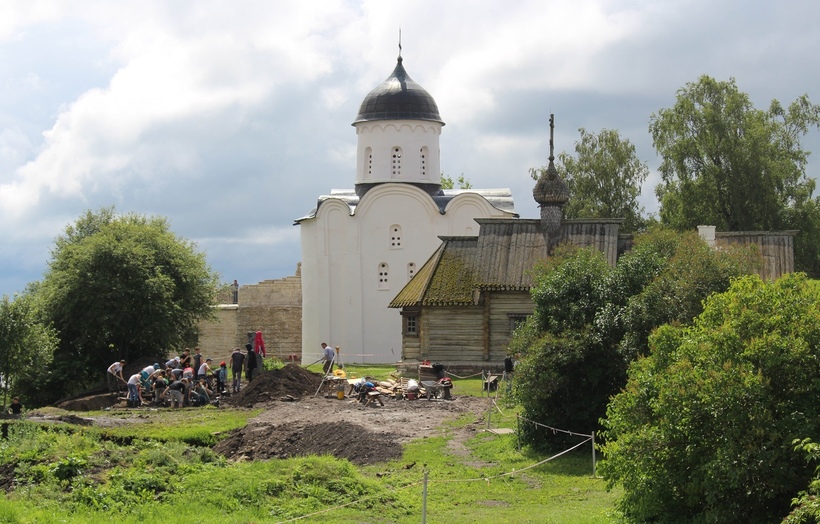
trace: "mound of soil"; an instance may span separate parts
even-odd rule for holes
[[[240,392],[225,399],[228,403],[238,406],[251,407],[257,404],[280,399],[289,395],[296,398],[314,394],[321,384],[322,375],[311,372],[295,364],[287,364],[281,369],[262,372],[249,383],[244,383]]]
[[[315,454],[329,454],[356,464],[371,464],[389,461],[401,456],[403,444],[415,439],[431,436],[450,430],[442,426],[443,422],[467,414],[477,415],[474,422],[457,430],[474,434],[482,422],[478,415],[491,407],[487,399],[478,397],[460,397],[454,400],[414,401],[397,400],[385,397],[383,406],[375,402],[366,407],[354,399],[341,400],[313,395],[314,390],[297,401],[268,403],[265,410],[249,421],[246,427],[235,430],[212,449],[232,460],[261,460],[271,458],[282,458]]]
[[[358,465],[384,462],[401,457],[402,451],[401,445],[390,433],[378,433],[356,424],[337,422],[326,422],[317,424],[296,424],[275,426],[249,426],[237,431],[214,447],[214,451],[232,459],[261,460],[275,458],[288,458],[299,456],[330,454],[338,458],[347,459]]]

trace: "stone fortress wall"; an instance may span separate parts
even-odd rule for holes
[[[231,303],[230,291],[219,297],[220,304],[214,305],[216,320],[200,322],[200,335],[197,342],[203,354],[214,359],[218,366],[219,361],[227,359],[235,346],[243,349],[248,340],[247,332],[262,331],[268,357],[273,356],[284,361],[301,361],[302,335],[301,325],[302,318],[301,265],[297,265],[296,275],[274,280],[266,280],[256,284],[240,286],[236,304]]]

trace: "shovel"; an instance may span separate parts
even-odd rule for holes
[[[315,361],[310,364],[302,367],[307,368],[322,361],[323,359],[323,357]]]

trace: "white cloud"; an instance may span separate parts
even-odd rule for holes
[[[145,13],[131,8],[116,12],[103,8],[104,15],[89,13],[91,19],[107,26],[99,30],[109,34],[112,26],[124,31],[119,42],[111,51],[123,64],[106,88],[90,90],[64,109],[51,129],[44,132],[43,150],[36,158],[17,170],[17,180],[0,185],[0,206],[5,214],[19,217],[36,208],[44,191],[86,200],[90,191],[98,191],[105,187],[120,187],[135,175],[150,173],[150,165],[160,158],[164,166],[157,175],[164,176],[168,170],[186,172],[198,167],[197,153],[186,140],[163,133],[161,129],[179,122],[208,122],[214,115],[256,106],[278,86],[311,80],[329,71],[329,66],[321,57],[322,39],[313,37],[314,25],[321,29],[339,8],[329,1],[322,17],[303,4],[284,5],[282,12],[265,11],[260,18],[248,17],[240,20],[248,25],[244,33],[227,32],[221,17],[229,14],[227,9],[189,13],[188,23],[196,23],[196,37],[185,33],[192,29],[180,20],[163,18],[157,5],[149,5]],[[337,90],[329,93],[328,103],[339,102],[344,96]],[[149,166],[139,174],[135,168],[145,164]],[[145,137],[153,134],[158,138],[154,141]]]
[[[706,72],[725,79],[733,75],[759,106],[777,98],[786,103],[819,85],[818,75],[803,58],[820,52],[820,35],[814,27],[820,7],[802,0],[782,5],[739,2],[619,0],[521,0],[388,1],[384,0],[249,1],[81,1],[13,0],[0,3],[0,120],[0,262],[12,259],[27,238],[27,253],[45,251],[53,236],[86,209],[116,204],[119,210],[168,216],[179,235],[200,240],[222,272],[238,275],[243,282],[280,276],[298,261],[298,229],[290,224],[332,188],[353,186],[356,134],[350,126],[362,97],[387,76],[395,64],[399,26],[402,30],[404,64],[410,75],[435,97],[447,126],[442,135],[442,165],[450,175],[464,173],[478,187],[512,187],[520,213],[533,214],[527,168],[546,163],[549,112],[558,118],[556,150],[571,150],[577,127],[621,129],[643,154],[653,154],[645,126],[652,111],[672,102],[676,88]],[[651,208],[651,186],[641,199]]]
[[[45,1],[10,0],[0,3],[0,40],[22,37],[26,27],[40,22],[58,20],[70,8],[67,2],[54,1]]]

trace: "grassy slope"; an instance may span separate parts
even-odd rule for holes
[[[351,506],[320,513],[296,522],[371,522],[390,523],[419,522],[422,509],[422,481],[425,463],[428,474],[427,517],[430,522],[468,523],[492,521],[496,523],[549,522],[596,523],[615,522],[614,509],[617,493],[606,492],[603,480],[591,478],[590,446],[547,463],[510,476],[497,476],[521,470],[548,457],[517,450],[515,435],[498,435],[482,432],[466,443],[450,442],[450,435],[421,439],[407,446],[401,461],[361,468],[328,456],[249,463],[229,463],[205,447],[225,432],[243,425],[255,412],[207,408],[185,411],[184,418],[167,411],[150,412],[148,422],[109,430],[74,427],[43,429],[26,423],[13,427],[8,441],[0,441],[0,465],[16,464],[17,476],[25,485],[0,500],[0,523],[83,522],[143,522],[156,520],[158,515],[174,516],[174,521],[201,522],[280,522],[358,500]],[[454,393],[482,395],[480,379],[456,380]],[[505,412],[492,414],[492,427],[515,427],[514,409],[502,408]],[[347,366],[348,373],[386,377],[388,368]],[[451,426],[474,422],[464,417]]]

